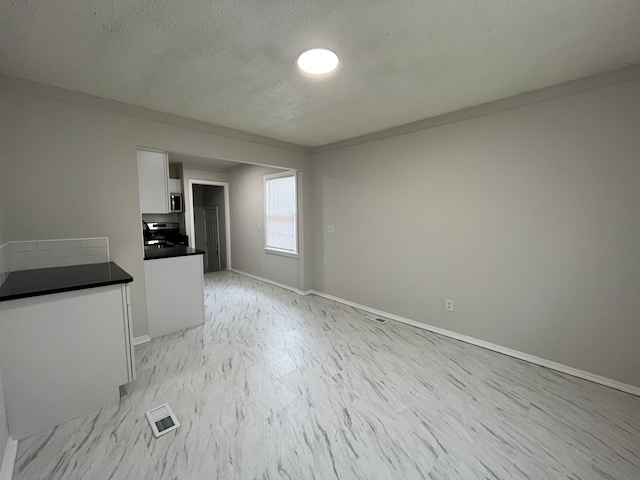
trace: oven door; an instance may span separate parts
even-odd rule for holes
[[[179,213],[183,211],[183,206],[182,195],[180,194],[176,194],[172,193],[171,195],[170,193],[171,211],[173,213]]]

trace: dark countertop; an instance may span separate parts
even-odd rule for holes
[[[11,272],[4,283],[0,287],[0,301],[4,301],[77,290],[132,282],[134,278],[113,262],[95,264],[37,269]]]
[[[180,245],[178,245],[160,248],[151,246],[144,246],[144,260],[150,260],[195,255],[204,255],[205,252],[200,250]]]

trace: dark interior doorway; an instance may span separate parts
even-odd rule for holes
[[[213,272],[227,269],[226,221],[225,214],[226,210],[224,188],[220,186],[193,184],[193,204],[195,248],[205,251],[204,272]]]

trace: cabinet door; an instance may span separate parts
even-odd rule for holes
[[[169,178],[168,171],[168,157],[166,152],[147,150],[137,150],[138,177],[139,187],[139,194],[141,213],[170,213],[170,207],[168,185]]]

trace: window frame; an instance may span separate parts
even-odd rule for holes
[[[264,201],[263,210],[264,219],[263,226],[264,234],[263,238],[264,244],[264,251],[269,254],[279,255],[288,257],[299,258],[298,205],[299,200],[298,195],[298,172],[294,170],[263,175],[263,188],[264,192],[263,197]],[[295,196],[293,217],[294,221],[294,250],[282,249],[268,246],[267,237],[267,218],[268,220],[267,210],[269,201],[268,194],[268,189],[267,185],[268,181],[291,176],[294,180],[294,198]]]

